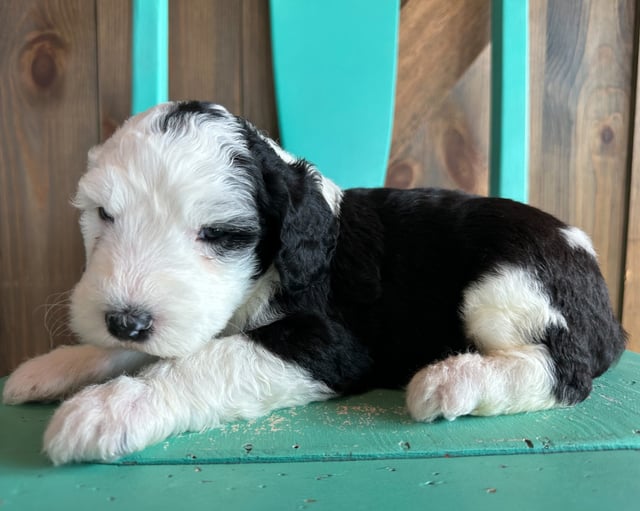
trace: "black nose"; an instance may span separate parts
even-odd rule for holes
[[[138,309],[126,309],[122,311],[112,311],[105,314],[105,321],[109,332],[115,337],[121,340],[134,341],[143,341],[149,337],[153,323],[153,318],[148,312]]]

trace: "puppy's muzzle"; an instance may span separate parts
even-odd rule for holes
[[[151,314],[143,310],[130,308],[120,311],[113,311],[105,313],[105,320],[109,333],[118,339],[125,341],[135,341],[139,342],[147,339],[151,333],[153,324],[153,319]]]

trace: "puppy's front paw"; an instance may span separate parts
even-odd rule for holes
[[[44,440],[44,450],[56,465],[84,461],[109,461],[141,449],[153,442],[162,438],[161,428],[155,427],[157,416],[151,410],[151,389],[143,382],[134,378],[122,376],[105,384],[89,387],[61,405],[54,415],[45,433]]]

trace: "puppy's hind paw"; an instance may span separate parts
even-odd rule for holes
[[[460,416],[471,414],[477,406],[480,398],[480,391],[477,380],[473,374],[480,362],[479,355],[473,354],[465,354],[449,358],[441,362],[426,367],[417,373],[412,379],[407,389],[407,407],[414,420],[422,422],[431,422],[442,417],[448,420],[453,420]]]

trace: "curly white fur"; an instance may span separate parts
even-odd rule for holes
[[[315,400],[326,399],[334,395],[325,385],[310,378],[305,371],[292,364],[288,364],[261,347],[240,335],[223,338],[208,344],[192,356],[182,358],[162,360],[145,368],[136,377],[122,376],[101,385],[90,386],[62,404],[55,414],[45,433],[44,448],[55,464],[87,460],[111,460],[141,449],[174,433],[204,430],[234,419],[247,419],[261,416],[276,408],[305,404]]]
[[[531,339],[540,338],[548,326],[567,328],[566,320],[559,311],[555,310],[533,272],[504,264],[465,289],[460,312],[467,336],[472,339],[479,352],[452,356],[438,363],[427,366],[413,377],[407,389],[407,405],[412,416],[417,420],[428,422],[440,417],[451,420],[463,415],[493,415],[551,408],[558,404],[553,395],[554,376],[551,358],[545,345],[531,344]]]
[[[173,433],[212,427],[228,420],[259,416],[279,407],[290,406],[331,397],[334,393],[295,364],[287,363],[242,336],[242,331],[273,321],[280,312],[269,309],[268,302],[278,285],[278,274],[271,269],[255,280],[256,262],[253,247],[224,258],[196,237],[203,225],[219,224],[246,227],[260,222],[248,175],[236,171],[234,158],[248,154],[237,119],[218,106],[213,121],[186,117],[182,128],[166,133],[157,126],[171,109],[168,103],[132,118],[105,143],[89,152],[88,171],[80,181],[74,204],[81,210],[80,223],[86,251],[86,270],[71,296],[71,327],[88,346],[64,347],[20,365],[6,383],[2,399],[8,404],[65,398],[87,385],[93,384],[61,404],[45,433],[44,448],[55,464],[88,460],[108,460],[138,450]],[[130,306],[143,308],[153,316],[153,334],[144,343],[113,338],[105,322],[105,312]],[[331,207],[337,208],[341,196],[337,187],[327,182],[323,187]],[[206,138],[199,123],[207,123]],[[101,218],[100,207],[112,220]]]
[[[287,292],[287,279],[309,264],[338,272],[325,281],[333,287],[324,293],[340,308],[341,278],[362,260],[375,231],[340,231],[344,254],[331,236],[367,211],[381,221],[387,206],[365,207],[364,191],[344,192],[309,164],[302,163],[219,106],[197,103],[201,115],[193,115],[194,104],[161,105],[126,122],[105,144],[92,150],[74,202],[78,209],[86,253],[86,270],[71,297],[71,327],[86,345],[61,348],[22,364],[5,383],[4,403],[65,399],[45,432],[44,447],[54,463],[116,459],[179,432],[204,430],[230,420],[257,417],[280,407],[298,405],[335,396],[331,388],[347,392],[356,379],[387,370],[384,361],[369,359],[387,351],[374,349],[376,343],[398,342],[388,332],[398,328],[407,311],[391,313],[379,338],[350,340],[352,326],[338,324],[336,311],[321,302],[325,280],[301,280]],[[501,257],[455,293],[456,330],[474,352],[458,354],[424,367],[411,379],[407,394],[408,409],[416,420],[452,419],[465,414],[489,415],[557,407],[552,344],[539,344],[546,331],[570,332],[561,301],[553,301],[532,265],[506,265]],[[388,255],[400,247],[383,247],[378,239],[385,266],[353,279],[354,287],[380,279],[385,312],[397,302],[405,309],[410,302],[388,298],[401,293],[410,270],[395,271]],[[595,254],[588,236],[575,228],[560,231],[570,249]],[[304,340],[286,321],[301,317],[320,322]],[[358,293],[351,322],[365,321],[369,301]],[[289,172],[278,181],[267,167],[255,176],[259,164],[274,160]],[[410,208],[390,223],[371,222],[377,233],[409,218]],[[425,339],[403,336],[411,341],[440,343],[444,354],[449,339],[431,339],[425,326]],[[397,265],[425,264],[423,258],[404,253]],[[123,336],[122,330],[131,326],[143,311],[145,325]],[[235,242],[225,246],[214,243],[221,231]],[[426,191],[421,196],[426,205],[442,194]],[[291,233],[298,235],[289,248],[283,240]],[[300,219],[299,234],[287,217]],[[301,264],[283,269],[285,258]],[[301,302],[299,292],[306,287],[312,290]],[[328,360],[323,359],[324,335],[327,339]],[[425,290],[428,304],[439,298]],[[477,200],[468,198],[457,205],[461,208]],[[384,191],[372,191],[379,203]],[[438,252],[437,269],[446,259]],[[287,205],[286,214],[273,205]],[[315,221],[303,215],[315,211]]]

